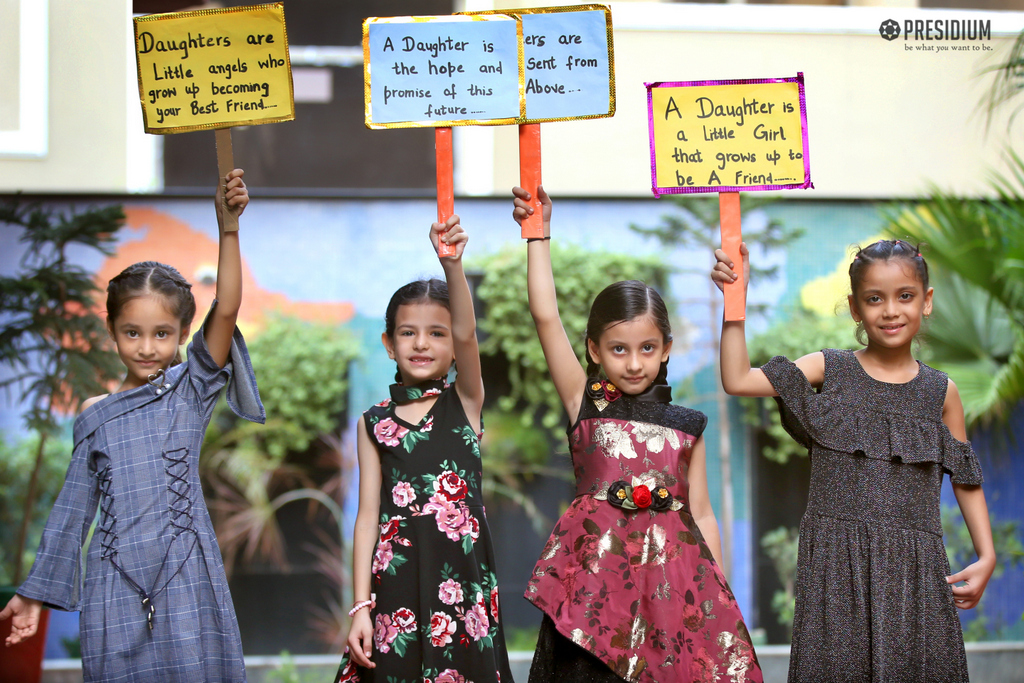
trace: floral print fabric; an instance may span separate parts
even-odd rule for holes
[[[699,412],[663,403],[642,403],[626,396],[603,405],[587,398],[569,438],[577,484],[577,497],[557,523],[529,581],[526,597],[549,616],[559,633],[604,662],[618,676],[629,681],[761,682],[763,678],[745,625],[732,592],[704,540],[689,510],[687,475],[692,448],[707,419]],[[641,496],[632,510],[609,502],[627,484]],[[649,491],[667,490],[674,503],[659,510],[647,505]]]
[[[454,386],[443,390],[430,411],[416,426],[394,415],[395,403],[389,398],[364,413],[366,430],[380,453],[382,474],[380,533],[371,568],[376,607],[370,617],[374,627],[373,670],[360,669],[345,655],[336,682],[429,683],[495,683],[512,681],[505,649],[493,555],[480,492],[481,466],[478,435],[471,429]]]

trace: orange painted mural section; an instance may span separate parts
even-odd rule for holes
[[[123,242],[114,256],[107,259],[98,270],[96,281],[104,290],[109,280],[133,263],[150,260],[165,263],[174,267],[191,283],[197,306],[196,324],[201,322],[216,295],[215,281],[218,257],[218,243],[203,233],[165,213],[147,207],[125,207],[126,223],[122,231],[132,231],[144,234],[143,239]],[[283,294],[264,289],[258,284],[245,260],[245,236],[243,227],[240,235],[241,241],[243,281],[243,299],[238,319],[238,326],[247,337],[256,335],[263,326],[268,315],[278,313],[313,322],[342,324],[354,316],[354,306],[349,302],[313,302],[293,301]],[[105,316],[105,303],[100,301],[100,313]],[[215,220],[212,205],[210,221]]]

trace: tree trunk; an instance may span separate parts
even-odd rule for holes
[[[43,455],[48,435],[44,430],[40,435],[35,462],[30,478],[26,495],[22,520],[19,529],[14,560],[14,576],[13,581],[14,585],[20,585],[22,577],[23,559],[28,529],[32,521],[35,500],[37,493],[39,473],[41,469]],[[52,409],[52,395],[49,402]]]

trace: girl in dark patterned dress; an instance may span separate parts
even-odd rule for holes
[[[577,496],[557,523],[529,581],[526,598],[545,613],[530,676],[531,683],[697,682],[760,683],[762,676],[743,618],[719,565],[721,546],[717,524],[708,496],[703,432],[707,418],[700,412],[671,404],[666,375],[672,339],[666,306],[657,292],[639,281],[615,282],[595,297],[587,324],[586,337],[588,368],[584,371],[560,322],[550,259],[550,198],[539,188],[545,238],[528,240],[528,290],[530,307],[551,375],[571,423],[567,431],[576,479]],[[529,193],[516,187],[513,216],[519,223],[532,213]]]
[[[966,609],[976,606],[994,569],[995,557],[980,468],[965,432],[964,410],[955,384],[944,374],[913,359],[912,342],[933,307],[927,265],[918,248],[902,240],[882,240],[858,251],[850,266],[849,310],[868,343],[857,351],[827,349],[791,361],[779,355],[760,368],[751,369],[742,322],[723,322],[720,369],[725,390],[732,395],[777,397],[786,430],[810,451],[812,469],[808,505],[800,527],[796,604],[789,678],[792,683],[827,681],[960,683],[969,677],[957,608]],[[941,538],[940,487],[947,472],[978,556],[976,562],[952,576]],[[720,286],[735,279],[733,262],[719,249],[711,277]],[[749,256],[745,245],[741,247],[744,273],[749,273]]]
[[[455,215],[445,223],[434,223],[429,234],[436,251],[439,240],[456,247],[455,257],[440,258],[447,282],[419,280],[397,290],[387,308],[382,343],[399,368],[389,397],[365,412],[358,426],[359,504],[353,543],[354,598],[348,646],[335,680],[388,683],[508,683],[512,681],[500,617],[494,559],[481,496],[481,465],[479,442],[484,394],[472,299],[461,261],[468,238]],[[456,359],[459,373],[453,386],[445,380]]]
[[[36,633],[41,606],[79,611],[83,676],[86,683],[156,683],[245,682],[245,674],[240,635],[213,526],[202,495],[198,464],[201,443],[221,390],[227,385],[228,404],[240,417],[262,423],[265,418],[245,344],[235,324],[242,298],[242,275],[238,233],[222,229],[225,210],[240,215],[249,201],[240,168],[223,178],[217,194],[217,215],[221,228],[216,301],[189,346],[184,363],[177,352],[188,339],[196,305],[188,282],[172,267],[154,262],[135,263],[110,281],[106,305],[108,329],[128,373],[115,392],[86,400],[74,426],[74,450],[65,481],[47,522],[31,572],[0,615],[0,621],[14,615],[8,646]],[[98,523],[88,549],[84,581],[80,557],[98,508]]]

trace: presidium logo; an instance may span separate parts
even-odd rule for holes
[[[904,20],[902,28],[896,20],[888,19],[880,23],[879,30],[881,37],[888,41],[896,40],[902,33],[904,40],[927,41],[968,41],[991,40],[991,20],[952,19]],[[958,46],[951,48],[963,50],[971,49],[967,46]],[[934,49],[930,46],[918,46],[917,49]],[[975,46],[973,49],[978,50],[983,48]]]

